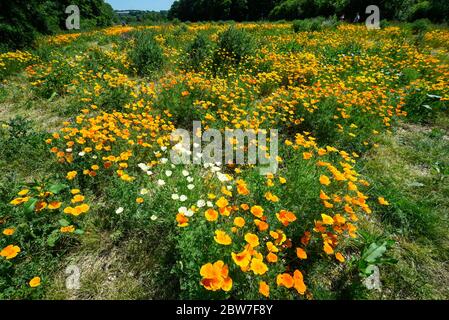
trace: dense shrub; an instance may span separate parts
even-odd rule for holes
[[[163,50],[156,41],[153,34],[148,32],[137,32],[134,37],[135,45],[129,55],[133,66],[138,74],[142,76],[152,76],[155,72],[159,71],[163,68],[164,64],[164,59]]]
[[[422,34],[428,31],[430,31],[429,30],[431,26],[431,22],[427,19],[420,19],[415,21],[410,25],[411,29],[414,34]]]
[[[322,25],[324,20],[324,18],[315,18],[315,19],[295,20],[293,23],[293,28],[294,32],[315,31],[319,31],[322,29]]]
[[[244,30],[236,28],[232,26],[222,33],[219,36],[217,48],[214,54],[213,60],[215,72],[223,67],[226,68],[233,65],[235,66],[241,63],[246,58],[252,55],[256,47],[255,42],[251,35]]]
[[[198,71],[201,69],[202,65],[206,59],[210,56],[211,47],[209,39],[205,35],[200,33],[195,38],[189,45],[187,48],[187,54],[186,58],[184,62],[185,67],[194,71]]]

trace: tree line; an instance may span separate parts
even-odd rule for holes
[[[336,15],[340,17],[344,15],[347,20],[359,14],[362,18],[368,5],[377,5],[380,9],[382,19],[405,21],[412,21],[423,18],[427,18],[435,22],[443,22],[449,20],[449,0],[443,0],[177,0],[172,5],[168,17],[172,19],[175,18],[185,21],[230,20],[241,21],[268,20],[289,20]]]
[[[80,21],[82,30],[111,25],[117,18],[111,6],[102,0],[2,0],[0,3],[0,50],[8,50],[14,48],[20,48],[31,45],[37,35],[42,34],[52,34],[66,29],[65,22],[69,15],[65,13],[66,7],[70,5],[78,5],[80,12]]]

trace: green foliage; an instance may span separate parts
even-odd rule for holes
[[[297,32],[312,31],[320,31],[322,28],[322,26],[324,19],[318,18],[314,18],[316,19],[295,20],[293,23],[293,28],[294,32],[299,33]]]
[[[137,72],[138,75],[145,76],[152,76],[163,68],[165,62],[162,48],[159,45],[154,38],[153,33],[149,32],[145,32],[137,32],[134,36],[134,41],[135,45],[129,54],[129,56],[133,66]]]
[[[101,0],[61,0],[57,1],[41,0],[30,0],[28,1],[2,1],[0,8],[0,37],[3,41],[0,45],[0,52],[16,48],[20,48],[32,46],[35,39],[39,34],[53,34],[65,29],[65,21],[69,15],[65,13],[65,8],[70,5],[79,5],[81,17],[81,27],[84,31],[90,27],[104,27],[112,24],[115,14],[110,5]]]
[[[207,36],[201,33],[199,33],[195,38],[189,45],[186,50],[187,54],[184,64],[188,70],[192,70],[197,72],[201,70],[206,59],[210,57],[211,53],[211,44]]]
[[[386,256],[387,250],[393,246],[395,242],[391,240],[382,242],[381,244],[376,243],[372,243],[367,247],[363,250],[362,255],[359,261],[358,266],[359,270],[364,276],[368,276],[372,274],[374,266],[378,266],[388,264],[393,264],[398,262],[394,259],[390,258]]]
[[[227,69],[231,66],[236,66],[238,65],[253,54],[256,46],[255,41],[251,35],[246,31],[242,29],[238,29],[232,26],[219,35],[218,43],[213,57],[214,71],[216,72],[222,68]]]
[[[60,257],[76,243],[76,236],[66,236],[59,231],[60,225],[57,212],[46,210],[36,211],[37,199],[43,190],[53,190],[52,200],[58,200],[70,198],[69,190],[63,184],[47,181],[40,183],[30,183],[21,187],[29,189],[30,200],[22,205],[11,208],[10,204],[12,191],[19,191],[18,185],[14,185],[5,177],[1,177],[0,182],[0,219],[5,223],[2,227],[15,229],[13,235],[0,238],[0,248],[12,244],[20,248],[19,254],[10,260],[0,257],[0,299],[36,299],[42,294],[43,288],[30,288],[28,283],[34,276],[41,276],[43,284],[47,281],[47,276],[56,265]],[[34,254],[30,260],[30,253]],[[46,276],[41,274],[45,270]],[[74,224],[73,220],[67,223]]]
[[[430,20],[428,19],[420,19],[415,21],[410,25],[411,29],[414,34],[422,34],[430,30],[431,24]]]
[[[261,20],[269,18],[273,20],[285,19],[289,20],[345,14],[347,20],[351,22],[358,12],[363,19],[366,7],[373,4],[378,5],[382,13],[383,18],[405,21],[410,21],[427,17],[436,22],[446,21],[449,13],[449,3],[445,0],[397,0],[376,2],[364,0],[341,0],[337,1],[325,0],[212,0],[208,1],[196,0],[179,0],[174,2],[168,14],[169,19],[177,18],[183,21],[228,20]]]

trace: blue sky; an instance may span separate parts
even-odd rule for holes
[[[108,3],[116,10],[153,10],[157,11],[164,10],[168,10],[171,6],[174,0],[104,0]]]

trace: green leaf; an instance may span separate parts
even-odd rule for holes
[[[374,263],[378,259],[386,252],[388,243],[386,242],[385,242],[380,245],[375,244],[377,243],[372,243],[362,257],[366,262],[370,263]]]
[[[47,239],[47,245],[51,247],[54,247],[56,243],[56,242],[59,238],[60,234],[59,230],[54,230],[49,236]]]
[[[28,214],[34,211],[36,204],[38,201],[39,200],[35,198],[31,198],[28,202],[25,203],[24,208],[25,213]]]
[[[76,234],[80,235],[84,234],[84,230],[81,229],[77,229],[73,232]]]
[[[52,101],[57,94],[57,92],[53,92],[49,99],[48,100],[50,103]]]
[[[59,224],[63,227],[69,226],[70,224],[70,222],[65,219],[60,219],[59,222]]]
[[[66,188],[68,188],[68,186],[64,184],[54,184],[52,185],[51,185],[48,191],[52,192],[53,194],[57,194],[61,191]]]

